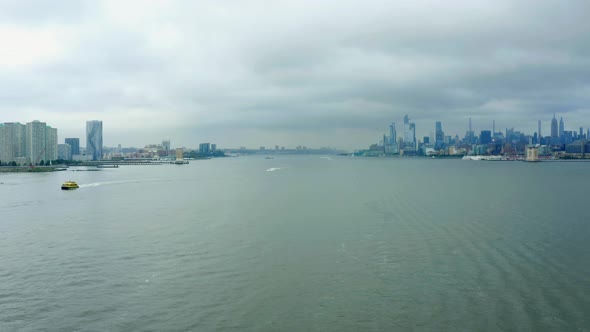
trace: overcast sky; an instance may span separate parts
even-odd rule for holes
[[[537,120],[543,120],[543,135],[549,134],[549,122],[554,112],[564,117],[567,131],[590,126],[590,0],[480,1],[402,1],[350,0],[240,1],[222,0],[200,1],[126,1],[56,1],[0,0],[0,122],[41,120],[59,129],[60,144],[65,137],[81,137],[84,146],[85,120],[103,119],[105,145],[141,146],[171,138],[173,146],[193,147],[202,142],[216,142],[220,147],[293,145],[328,146],[348,149],[361,148],[377,141],[394,120],[400,133],[404,113],[416,123],[418,137],[431,134],[437,120],[441,120],[446,134],[463,136],[470,116],[475,130],[490,129],[494,118],[498,130],[509,126],[521,131],[536,132]]]

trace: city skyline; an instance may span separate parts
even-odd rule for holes
[[[418,148],[418,144],[425,143],[430,144],[438,150],[446,137],[457,138],[466,138],[470,135],[477,137],[478,133],[489,132],[492,137],[496,134],[504,135],[511,131],[520,132],[527,136],[538,137],[538,133],[551,132],[547,135],[539,135],[543,138],[551,138],[546,144],[563,144],[557,138],[563,139],[565,133],[570,133],[574,138],[581,137],[586,140],[590,135],[590,128],[577,125],[566,127],[563,117],[560,117],[559,124],[555,112],[549,124],[549,131],[542,131],[544,121],[538,119],[536,131],[528,132],[512,126],[496,129],[496,121],[492,120],[491,128],[482,127],[480,131],[474,130],[472,118],[468,117],[468,124],[463,134],[454,133],[449,136],[443,129],[442,121],[434,121],[435,129],[430,131],[428,135],[420,136],[416,135],[416,125],[406,113],[403,118],[403,126],[401,135],[397,135],[396,121],[391,122],[388,126],[389,130],[383,137],[382,142],[393,144],[396,152],[405,148]],[[78,137],[57,137],[57,129],[47,126],[51,130],[55,130],[53,141],[59,141],[59,145],[68,144],[72,150],[71,155],[78,155],[81,147],[86,150],[86,154],[91,155],[94,160],[100,159],[97,155],[103,155],[102,148],[120,146],[140,148],[151,144],[158,139],[154,137],[137,145],[108,145],[103,143],[102,120],[87,120],[85,134],[82,138]],[[22,135],[29,135],[28,141],[31,142],[30,131],[27,127],[41,122],[38,120],[34,120],[26,125],[19,122],[0,122],[0,126],[5,125],[20,125],[23,129]],[[261,144],[254,146],[248,146],[249,149],[256,149],[260,147],[272,147],[273,144]],[[198,148],[199,143],[194,141],[187,145],[178,145],[178,147],[193,147]],[[28,156],[32,153],[24,149],[32,149],[30,144],[22,147],[23,154]],[[93,147],[88,148],[88,142],[93,140],[95,146],[99,146],[97,153]],[[245,146],[237,143],[224,148],[231,149]],[[170,148],[170,138],[164,138],[162,143]],[[351,150],[362,149],[362,143],[357,141],[357,146]],[[310,145],[309,148],[321,148],[326,147],[319,145]],[[297,144],[286,148],[292,148],[305,145]],[[398,146],[398,139],[402,142],[402,146]],[[274,144],[274,146],[280,146],[285,147],[285,145]],[[79,142],[85,142],[84,146]],[[407,142],[412,143],[408,146]],[[328,147],[338,149],[337,147]]]
[[[557,5],[552,1],[432,2],[343,1],[337,5],[323,0],[311,4],[289,1],[269,6],[264,0],[235,3],[108,1],[51,3],[31,0],[0,4],[0,32],[6,51],[0,55],[0,122],[43,120],[60,129],[61,137],[85,137],[84,124],[88,119],[100,119],[106,123],[104,145],[136,146],[167,136],[180,146],[214,140],[222,146],[307,145],[352,149],[371,143],[385,123],[398,122],[398,132],[403,132],[400,119],[410,113],[418,138],[429,135],[436,120],[442,122],[445,135],[463,135],[468,118],[472,118],[474,132],[490,129],[495,119],[497,128],[513,127],[524,132],[535,132],[539,118],[543,121],[543,131],[550,132],[549,122],[553,114],[585,128],[590,127],[590,84],[589,47],[590,22],[584,18],[590,7],[586,1],[570,1]]]

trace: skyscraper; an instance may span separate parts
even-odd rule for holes
[[[36,164],[42,161],[46,161],[46,138],[47,140],[46,131],[47,128],[46,123],[36,120],[26,124],[26,156],[31,164]]]
[[[557,144],[558,142],[558,127],[557,120],[554,113],[554,116],[552,120],[551,121],[551,144]]]
[[[389,144],[392,144],[390,145],[396,144],[397,139],[397,135],[396,131],[395,122],[394,123],[393,121],[389,127]]]
[[[404,147],[407,148],[412,148],[414,151],[416,148],[415,124],[410,122],[407,113],[404,117]]]
[[[79,138],[65,138],[65,143],[71,146],[71,154],[74,155],[80,155],[79,140]]]
[[[9,123],[0,124],[0,161],[5,162],[9,162],[16,161],[16,158],[25,157],[26,155],[26,126],[17,122]]]
[[[50,126],[46,126],[46,134],[45,161],[53,161],[58,159],[58,133],[57,129]]]
[[[538,120],[538,138],[537,142],[538,144],[542,144],[542,140],[541,125],[541,120]]]
[[[559,123],[559,129],[558,136],[561,143],[565,142],[564,141],[564,136],[565,132],[564,125],[563,117],[561,117]]]
[[[435,147],[436,149],[440,149],[443,146],[444,142],[444,133],[442,129],[442,123],[439,121],[437,121],[435,125]]]
[[[199,150],[200,154],[208,155],[210,152],[210,143],[202,143],[200,144],[199,145]]]
[[[86,126],[87,143],[86,146],[86,154],[92,156],[92,160],[98,160],[102,159],[103,153],[103,132],[102,121],[93,120],[91,121],[87,121]]]
[[[162,143],[163,148],[166,152],[166,155],[169,155],[170,153],[171,145],[171,141],[169,140],[163,140]]]
[[[488,130],[482,130],[480,134],[480,143],[483,145],[491,143],[491,132]]]

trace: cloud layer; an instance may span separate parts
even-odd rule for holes
[[[494,118],[498,128],[512,127],[533,133],[539,119],[544,121],[544,133],[549,133],[549,122],[554,112],[563,117],[569,130],[590,126],[590,26],[588,1],[375,1],[192,1],[63,1],[52,3],[31,0],[0,4],[0,121],[43,120],[60,129],[60,140],[67,136],[84,136],[85,120],[103,119],[106,145],[143,145],[171,137],[174,145],[194,146],[201,141],[215,141],[222,146],[303,145],[357,148],[376,141],[392,121],[400,122],[406,112],[416,123],[419,136],[434,132],[434,122],[440,119],[447,134],[464,134],[470,116],[476,130],[490,128]]]

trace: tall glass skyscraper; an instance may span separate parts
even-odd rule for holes
[[[103,132],[102,121],[94,120],[90,121],[87,121],[86,126],[87,143],[86,146],[86,154],[92,156],[92,160],[101,160],[103,156]]]
[[[442,123],[439,121],[438,120],[435,124],[435,146],[438,150],[439,149],[443,146],[444,142],[444,133],[442,129]]]

